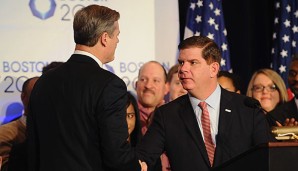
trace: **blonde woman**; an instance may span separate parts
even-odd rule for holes
[[[288,100],[288,96],[285,84],[281,77],[280,77],[278,73],[273,70],[264,68],[266,69],[261,69],[255,72],[252,77],[249,83],[247,91],[247,96],[252,97],[256,99],[260,102],[262,108],[267,112],[269,112],[273,110],[276,106],[285,102]]]

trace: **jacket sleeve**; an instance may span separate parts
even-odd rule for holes
[[[126,95],[127,91],[125,84],[122,80],[117,77],[115,77],[109,81],[102,92],[100,99],[97,104],[97,112],[96,110],[98,125],[99,123],[99,138],[101,142],[99,142],[103,161],[106,166],[113,168],[121,168],[133,165],[138,168],[138,164],[134,150],[127,141],[128,135],[128,129],[126,119],[126,103],[127,99]]]

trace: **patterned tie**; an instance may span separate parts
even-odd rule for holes
[[[210,126],[210,122],[209,113],[207,107],[207,103],[205,102],[201,102],[200,101],[199,106],[202,110],[201,120],[203,131],[204,138],[206,150],[207,150],[208,156],[211,166],[213,165],[214,154],[215,150],[214,144],[212,140]]]

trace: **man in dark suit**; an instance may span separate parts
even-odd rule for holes
[[[73,23],[74,35],[74,39],[76,44],[74,53],[67,62],[56,68],[42,75],[32,93],[30,101],[30,110],[28,118],[28,140],[29,160],[29,171],[52,171],[56,170],[63,171],[96,171],[125,169],[126,165],[139,167],[134,151],[127,141],[128,135],[128,129],[126,119],[126,103],[127,99],[126,95],[127,91],[125,83],[118,77],[112,73],[103,69],[102,65],[114,60],[114,54],[118,42],[119,28],[118,20],[120,16],[118,12],[103,6],[95,5],[90,5],[78,11],[75,15]]]
[[[284,125],[287,126],[297,126],[298,124],[298,99],[297,101],[298,95],[298,55],[295,55],[292,59],[289,69],[288,82],[290,88],[294,95],[295,95],[293,99],[276,107],[276,108],[268,114],[272,115],[278,122],[277,125],[280,126]]]
[[[150,168],[155,161],[163,151],[167,151],[172,171],[180,171],[184,170],[191,171],[208,171],[213,167],[217,166],[261,143],[265,143],[269,141],[269,128],[266,120],[264,114],[258,109],[247,106],[246,102],[253,99],[233,92],[230,92],[220,87],[217,81],[217,76],[220,66],[221,57],[219,48],[211,39],[201,36],[194,36],[182,41],[179,46],[179,69],[178,76],[183,86],[189,93],[180,97],[156,109],[153,121],[142,141],[138,147],[138,151],[142,160],[146,162]]]

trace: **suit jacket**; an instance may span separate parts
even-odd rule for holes
[[[127,91],[125,83],[118,77],[112,73],[101,68],[92,58],[82,55],[74,54],[65,64],[41,76],[37,82],[31,94],[28,121],[28,132],[29,170],[51,171],[55,170],[64,171],[100,171],[120,168],[124,169],[126,165],[138,165],[134,151],[127,142],[128,132],[126,117],[126,103],[127,99],[126,95]]]
[[[27,158],[28,160],[27,155],[26,141],[23,142],[18,144],[13,145],[10,152],[9,157],[8,167],[7,171],[28,171]]]
[[[207,171],[211,169],[210,163],[207,156],[207,152],[205,146],[194,112],[189,99],[188,95],[184,95],[175,100],[156,109],[154,118],[152,124],[147,132],[138,148],[140,159],[148,162],[149,168],[165,149],[169,158],[172,171]],[[269,136],[269,127],[264,115],[260,110],[251,108],[244,105],[244,99],[248,97],[234,93],[221,89],[220,113],[219,120],[218,133],[216,137],[216,147],[214,161],[214,167],[219,165],[228,160],[248,150],[255,145],[268,142]]]
[[[295,120],[298,120],[298,110],[295,102],[295,98],[292,99],[292,100],[282,104],[276,107],[273,111],[269,112],[269,113],[274,119],[278,121],[282,124],[283,124],[287,117],[288,118],[295,118]]]

